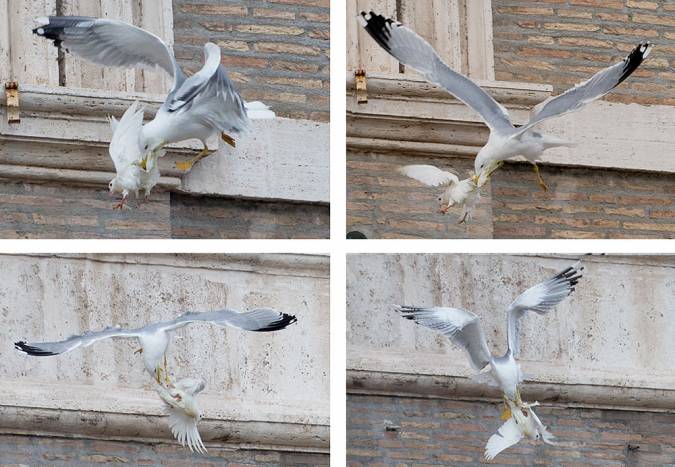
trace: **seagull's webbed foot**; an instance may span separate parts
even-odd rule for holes
[[[176,162],[175,167],[183,171],[189,171],[194,165],[196,163],[202,159],[210,154],[211,152],[205,144],[203,149],[191,160],[183,162]]]
[[[236,141],[230,136],[224,132],[221,133],[221,138],[224,142],[233,147],[236,147]]]
[[[162,368],[163,367],[159,366],[155,369],[155,377],[157,384],[161,385],[161,378]]]
[[[500,416],[501,421],[505,421],[512,417],[512,413],[510,407],[508,403],[507,396],[505,395],[503,396],[504,400],[504,408],[501,415]]]
[[[142,347],[140,348],[135,351],[134,350],[134,354],[141,354],[143,353],[143,349]]]
[[[533,169],[537,177],[537,182],[540,187],[544,192],[548,192],[548,188],[543,179],[540,173],[540,169],[536,163],[533,164]]]
[[[467,224],[467,220],[471,217],[470,216],[469,210],[466,210],[464,213],[463,217],[461,219],[458,223],[458,225],[465,224],[465,225]]]
[[[164,358],[164,381],[166,386],[169,387],[171,383],[170,380],[169,375],[167,362],[166,355],[165,353]]]

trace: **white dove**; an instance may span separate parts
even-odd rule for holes
[[[144,154],[140,141],[142,130],[144,113],[143,108],[139,106],[138,102],[134,102],[125,112],[119,122],[113,116],[109,119],[113,134],[109,148],[109,153],[116,171],[116,175],[109,183],[110,194],[122,194],[122,199],[113,207],[121,209],[125,206],[130,193],[134,193],[137,199],[141,189],[144,190],[145,198],[149,196],[152,189],[159,181],[160,175],[157,158],[161,156],[163,152],[154,153],[143,162]]]
[[[459,223],[464,223],[470,216],[470,212],[480,199],[480,189],[473,179],[469,178],[460,181],[456,175],[450,172],[444,171],[434,166],[428,165],[408,165],[400,168],[399,170],[402,174],[414,179],[428,186],[447,186],[447,189],[437,198],[439,203],[440,212],[444,214],[448,213],[449,209],[455,205],[460,205],[465,207],[464,213]]]
[[[531,408],[540,405],[536,402],[531,404],[522,403],[518,407],[513,401],[507,400],[510,410],[510,416],[506,422],[499,428],[497,433],[492,435],[486,444],[484,456],[489,461],[493,459],[502,451],[516,444],[525,437],[533,440],[537,440],[541,439],[544,443],[552,445],[558,445],[553,440],[556,438],[550,433]]]
[[[191,452],[196,451],[204,455],[207,452],[197,428],[202,416],[194,396],[205,388],[205,384],[203,380],[194,378],[184,378],[174,383],[167,387],[158,384],[155,388],[161,399],[166,403],[169,413],[169,418],[168,423],[173,435],[183,447],[187,444]]]

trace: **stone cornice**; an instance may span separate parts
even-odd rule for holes
[[[266,254],[262,256],[255,254],[238,254],[234,255],[220,254],[160,254],[146,255],[124,254],[21,254],[28,256],[50,258],[62,258],[74,261],[88,261],[129,265],[151,266],[155,267],[164,266],[197,269],[225,271],[235,271],[284,276],[307,277],[328,280],[330,265],[328,255],[297,254]]]
[[[50,435],[144,441],[149,442],[175,442],[169,430],[162,401],[152,390],[67,384],[27,382],[0,382],[0,433]],[[219,446],[318,452],[329,452],[329,418],[321,408],[303,406],[301,410],[257,402],[230,400],[207,393],[197,398],[204,417],[199,425],[200,434],[208,449],[210,442]]]
[[[542,403],[566,406],[607,408],[615,410],[637,410],[661,412],[675,412],[675,389],[642,387],[634,387],[629,384],[624,385],[594,384],[575,384],[555,382],[531,381],[526,378],[521,388],[523,400],[531,402],[538,401]],[[502,396],[498,388],[494,388],[474,381],[467,376],[419,374],[361,369],[347,369],[347,392],[357,394],[401,396],[402,397],[422,397],[473,400],[500,401]]]
[[[146,117],[152,116],[162,103],[163,96],[82,89],[20,85],[20,124],[9,124],[5,117],[5,95],[0,95],[0,175],[4,179],[24,180],[96,186],[106,186],[115,173],[108,153],[108,146],[111,133],[107,118],[111,115],[120,117],[133,101],[139,101],[146,108]],[[299,202],[329,203],[329,139],[328,124],[298,120],[277,118],[269,121],[254,121],[254,130],[239,141],[236,149],[223,145],[214,137],[208,142],[211,149],[221,148],[218,154],[208,157],[186,174],[175,168],[175,162],[192,157],[202,144],[193,140],[168,146],[167,155],[160,159],[160,188],[194,194]],[[302,146],[294,143],[303,140]]]
[[[357,104],[353,75],[347,78],[347,145],[349,150],[382,153],[398,153],[414,156],[466,157],[473,158],[486,142],[489,134],[487,127],[475,112],[440,88],[421,80],[403,79],[386,75],[372,75],[367,77],[368,103]],[[672,153],[675,136],[661,130],[675,124],[675,109],[667,106],[645,106],[598,101],[578,112],[542,123],[539,130],[574,142],[578,145],[571,148],[558,148],[545,152],[543,163],[554,165],[664,172],[675,172],[675,159],[665,156]],[[527,122],[531,108],[551,95],[552,88],[546,85],[500,82],[479,82],[481,86],[508,110],[514,123],[518,125]]]

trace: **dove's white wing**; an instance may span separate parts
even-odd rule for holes
[[[359,19],[362,25],[371,37],[385,50],[401,63],[414,69],[430,82],[440,86],[478,113],[483,119],[491,130],[501,134],[510,134],[514,132],[507,110],[470,79],[454,71],[442,60],[429,43],[410,29],[391,19],[386,18],[371,11],[370,13],[361,12]]]
[[[173,435],[182,446],[187,445],[192,452],[196,451],[202,454],[208,453],[202,441],[197,427],[197,423],[196,419],[187,415],[182,410],[171,407],[169,410],[169,418],[168,423]]]
[[[548,99],[535,107],[529,122],[518,130],[514,137],[522,134],[539,123],[550,118],[560,116],[578,110],[587,104],[601,98],[626,79],[635,71],[648,56],[653,45],[646,41],[634,48],[629,55],[620,62],[602,70],[589,79],[559,95]]]
[[[394,308],[405,318],[412,320],[419,324],[442,333],[467,352],[472,367],[477,370],[484,368],[491,361],[491,356],[481,329],[478,316],[468,311],[460,309],[436,307],[425,308],[406,306],[398,306]]]
[[[582,277],[580,272],[584,269],[577,264],[562,271],[551,278],[528,289],[515,299],[508,309],[507,314],[507,333],[508,347],[515,359],[519,354],[519,319],[528,311],[533,311],[539,314],[545,314],[573,292],[578,280]]]
[[[132,67],[159,67],[165,70],[174,80],[172,91],[178,88],[185,78],[172,52],[164,41],[152,33],[127,23],[118,20],[76,16],[52,16],[35,19],[37,26],[32,32],[53,41],[55,45],[86,59],[100,65],[131,68]]]
[[[140,140],[142,131],[144,112],[136,100],[125,112],[121,119],[118,121],[111,119],[111,126],[113,133],[109,148],[109,153],[115,167],[116,172],[119,173],[131,164],[140,160],[143,156]]]
[[[408,165],[402,167],[399,169],[400,173],[416,180],[426,185],[431,186],[448,185],[459,182],[458,176],[450,172],[443,171],[434,166],[428,165]]]
[[[486,460],[490,461],[502,451],[518,443],[523,438],[523,434],[522,432],[513,418],[509,418],[498,430],[498,432],[490,437],[486,445],[484,453]]]
[[[207,452],[197,428],[198,418],[188,414],[186,409],[190,406],[193,412],[198,413],[198,409],[195,401],[191,394],[179,388],[177,384],[170,390],[161,385],[157,384],[155,388],[161,399],[167,404],[169,412],[168,424],[173,435],[182,446],[187,445],[192,452],[196,451],[203,454]],[[178,383],[190,385],[189,378],[182,380]]]

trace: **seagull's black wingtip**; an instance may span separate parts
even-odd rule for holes
[[[28,345],[25,341],[19,341],[14,343],[16,349],[24,352],[29,355],[36,356],[50,356],[57,355],[55,353],[43,350],[33,346]]]
[[[383,48],[388,52],[390,52],[391,48],[389,43],[391,38],[391,31],[392,25],[398,24],[397,22],[391,19],[375,13],[371,10],[369,13],[361,12],[360,16],[363,18],[362,25],[371,37]]]
[[[631,75],[642,63],[649,55],[653,46],[651,42],[647,41],[636,46],[624,60],[624,65],[623,72],[618,81],[617,85],[621,83]]]
[[[282,312],[280,319],[274,322],[263,328],[256,330],[262,332],[268,332],[272,331],[281,330],[287,327],[292,324],[297,322],[296,316],[287,314]]]

